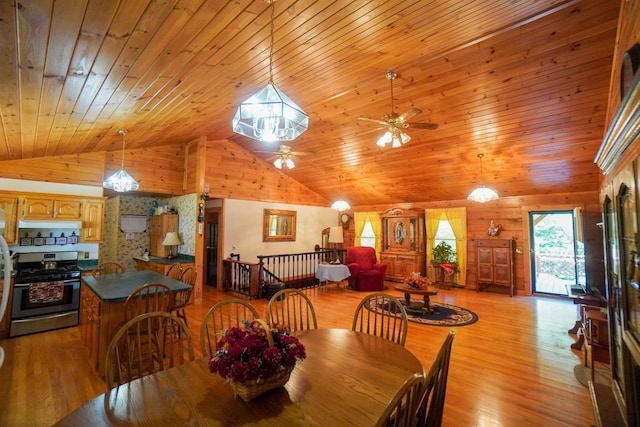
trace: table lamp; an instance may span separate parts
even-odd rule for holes
[[[332,226],[329,231],[329,235],[328,242],[330,243],[334,243],[334,262],[339,263],[340,261],[337,255],[337,244],[340,243],[340,244],[344,242],[343,237],[343,226]]]
[[[170,259],[175,258],[174,247],[181,244],[181,242],[176,232],[167,232],[167,233],[162,243],[163,246],[168,246],[167,250],[168,250],[167,258]]]

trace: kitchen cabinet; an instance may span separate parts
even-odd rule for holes
[[[380,263],[387,264],[386,279],[394,281],[403,281],[415,271],[425,277],[426,263],[425,244],[424,237],[425,233],[424,224],[424,211],[416,211],[397,208],[391,208],[381,214],[383,239],[383,244],[380,256]]]
[[[191,262],[182,262],[179,260],[173,259],[161,262],[152,260],[148,261],[141,260],[136,258],[135,260],[136,264],[136,267],[138,271],[144,270],[151,271],[164,275],[166,275],[168,271],[174,263],[180,263],[183,270],[189,267],[195,267],[195,263]]]
[[[150,217],[150,254],[157,257],[166,258],[168,254],[169,249],[167,246],[163,246],[162,243],[167,233],[171,231],[178,232],[178,228],[179,218],[177,214],[163,214]]]
[[[79,322],[80,327],[81,341],[89,358],[92,367],[97,370],[99,363],[100,324],[101,308],[101,300],[85,285],[81,285],[80,317]]]
[[[17,244],[18,240],[17,224],[18,202],[18,196],[4,196],[0,195],[0,207],[5,211],[4,228],[4,238],[9,245],[13,244]]]
[[[103,234],[104,208],[105,203],[104,200],[84,200],[84,211],[80,241],[85,243],[96,242],[101,242]]]
[[[77,199],[58,198],[48,197],[38,197],[24,196],[22,199],[22,210],[21,219],[71,219],[69,220],[81,219],[82,211],[82,201]]]
[[[511,296],[513,296],[514,290],[514,241],[511,239],[476,239],[477,257],[477,287],[478,291],[482,291],[484,286],[489,285],[508,287]]]

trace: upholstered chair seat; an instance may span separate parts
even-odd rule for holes
[[[384,281],[386,277],[387,264],[378,263],[375,251],[372,247],[356,246],[347,248],[347,256],[345,262],[350,271],[349,285],[352,289],[360,291],[381,291],[384,287]]]

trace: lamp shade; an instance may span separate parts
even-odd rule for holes
[[[233,131],[257,140],[266,142],[294,140],[308,128],[308,115],[273,84],[269,83],[262,89],[240,104],[232,120]]]
[[[333,226],[331,227],[330,227],[328,243],[342,243],[344,242],[343,237],[343,230],[342,226]]]
[[[341,200],[337,200],[339,201],[335,201],[332,205],[331,208],[339,211],[340,212],[350,209],[350,205],[345,201]]]
[[[167,232],[167,233],[162,243],[162,245],[167,246],[172,246],[178,245],[182,244],[176,232]]]
[[[499,197],[497,193],[493,190],[486,187],[482,186],[473,190],[468,196],[468,200],[483,203],[494,200],[497,200]]]

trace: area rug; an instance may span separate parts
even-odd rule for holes
[[[426,325],[451,327],[452,326],[464,326],[472,324],[478,321],[478,316],[470,310],[460,307],[448,304],[431,301],[431,305],[434,309],[432,313],[428,313],[424,308],[422,299],[411,299],[411,303],[408,307],[404,298],[399,299],[404,306],[409,318],[409,321]],[[365,308],[371,311],[377,310],[382,312],[383,306],[370,307],[370,301],[366,301]]]
[[[582,364],[578,364],[574,366],[574,374],[576,378],[583,386],[588,387],[588,383],[591,379],[591,367],[586,367]],[[595,376],[595,383],[597,383],[611,387],[610,372],[609,368],[600,367],[596,367]]]

